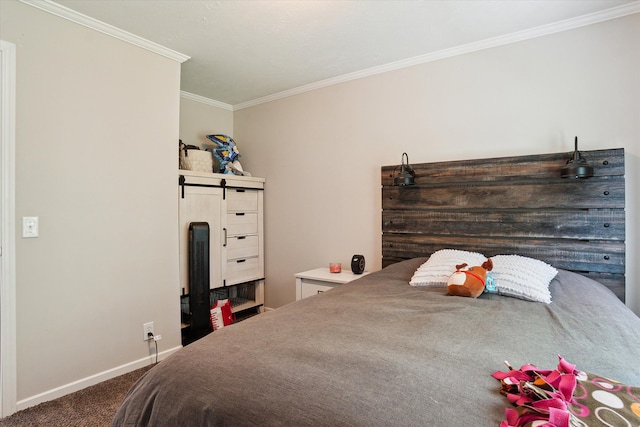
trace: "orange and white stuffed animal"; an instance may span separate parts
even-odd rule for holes
[[[451,295],[475,298],[482,294],[485,288],[487,277],[487,272],[492,270],[493,266],[493,261],[489,258],[480,266],[468,267],[467,263],[456,265],[456,271],[450,277],[447,282],[448,293]]]

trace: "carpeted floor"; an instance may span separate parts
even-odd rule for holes
[[[131,372],[51,401],[20,411],[10,416],[0,420],[0,426],[5,427],[43,426],[60,427],[96,427],[109,426],[117,409],[129,389],[138,378],[152,367],[152,365]]]

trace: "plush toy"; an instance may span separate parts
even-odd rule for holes
[[[447,282],[447,291],[451,295],[475,298],[482,294],[485,289],[487,278],[487,272],[492,270],[493,266],[493,261],[489,258],[480,266],[476,266],[468,267],[467,263],[456,265],[456,271],[449,278]]]

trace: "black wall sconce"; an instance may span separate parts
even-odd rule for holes
[[[594,176],[594,170],[593,168],[580,153],[578,150],[578,138],[576,135],[575,140],[575,147],[574,152],[572,158],[568,160],[566,164],[561,170],[561,178],[574,178],[576,179],[581,178],[585,179]]]
[[[394,175],[398,167],[400,167],[400,172],[394,176],[393,181],[393,186],[409,186],[415,184],[415,173],[409,164],[408,156],[407,153],[402,153],[401,165],[394,167]],[[404,162],[406,158],[406,163]]]

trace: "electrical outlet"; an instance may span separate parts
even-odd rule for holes
[[[150,333],[155,336],[154,331],[154,322],[143,323],[143,341],[147,341],[154,338],[148,336],[149,332]]]

